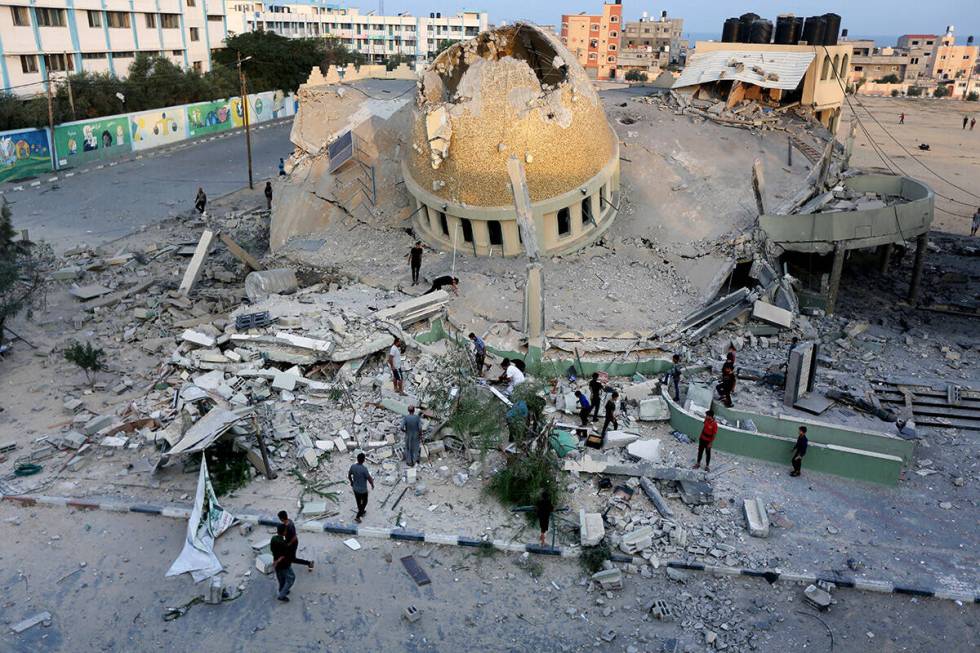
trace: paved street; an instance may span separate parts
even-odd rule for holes
[[[213,140],[192,141],[143,153],[142,158],[122,161],[99,169],[93,163],[76,170],[45,175],[39,178],[41,185],[31,187],[30,182],[7,184],[0,188],[11,205],[15,227],[29,229],[31,238],[49,241],[59,253],[81,243],[96,244],[115,239],[141,227],[192,209],[196,190],[201,185],[211,200],[247,185],[246,147],[244,137],[239,130]],[[253,130],[252,145],[256,195],[260,195],[264,180],[276,174],[279,157],[288,157],[292,149],[289,137],[292,120],[261,126]],[[55,175],[59,181],[48,182]]]

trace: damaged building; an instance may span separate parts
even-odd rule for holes
[[[443,250],[461,249],[478,256],[493,255],[513,256],[523,253],[506,165],[507,158],[515,155],[524,163],[540,251],[550,254],[570,253],[596,240],[611,225],[617,214],[620,168],[618,139],[609,125],[595,89],[577,61],[553,36],[530,24],[520,23],[487,32],[444,51],[424,73],[419,81],[411,147],[406,150],[403,171],[406,186],[414,200],[414,229],[430,245]]]

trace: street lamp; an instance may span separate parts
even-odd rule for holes
[[[243,114],[244,129],[246,137],[249,189],[254,189],[253,179],[252,156],[250,133],[249,109],[245,76],[242,64],[252,59],[252,55],[242,59],[239,51],[237,54],[237,66],[240,82],[240,91]]]

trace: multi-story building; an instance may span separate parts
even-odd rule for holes
[[[904,53],[896,53],[890,48],[886,48],[879,52],[867,55],[854,55],[852,59],[852,66],[850,81],[855,82],[861,79],[869,81],[879,81],[894,76],[892,83],[898,83],[906,81],[909,55]]]
[[[573,15],[563,15],[560,36],[562,42],[576,57],[590,77],[602,80],[615,79],[617,75],[619,51],[621,43],[622,11],[621,0],[604,3],[602,14],[598,15],[577,14]]]
[[[927,64],[927,75],[936,80],[950,80],[967,79],[976,65],[979,47],[972,45],[972,37],[967,45],[956,45],[953,26],[949,26],[946,33],[935,45]]]
[[[683,19],[667,17],[667,12],[663,11],[660,18],[649,18],[645,11],[639,21],[624,23],[623,28],[619,64],[620,71],[639,70],[655,75],[663,68],[672,63],[682,63],[688,41],[682,40]]]
[[[0,80],[4,89],[24,96],[45,92],[47,80],[81,71],[105,72],[124,77],[137,52],[144,52],[165,56],[180,66],[204,72],[211,69],[211,50],[221,48],[227,32],[225,10],[220,0],[0,0]]]
[[[380,16],[373,13],[363,14],[356,8],[341,7],[321,0],[291,0],[280,2],[225,0],[229,33],[233,34],[262,30],[288,37],[332,37],[352,51],[365,55],[366,63],[382,63],[392,56],[408,57],[420,63],[433,58],[444,41],[456,42],[469,39],[488,28],[488,13],[465,10],[453,16],[443,16],[438,13],[417,17],[405,13],[394,16]]]

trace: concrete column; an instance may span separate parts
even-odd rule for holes
[[[840,282],[841,278],[846,251],[843,243],[838,242],[835,247],[834,256],[830,278],[827,300],[827,305],[826,311],[829,316],[835,312],[836,304],[838,298]]]
[[[569,211],[571,232],[570,238],[575,239],[582,235],[585,230],[582,223],[582,217],[581,204],[577,202],[569,207]]]
[[[486,221],[482,220],[471,220],[474,241],[478,255],[485,255],[489,254],[490,248],[489,230]],[[499,250],[499,246],[493,246]]]
[[[922,234],[917,239],[917,243],[908,297],[908,301],[912,303],[916,302],[918,298],[919,289],[924,260],[928,242],[928,234]]]
[[[887,273],[890,267],[893,248],[890,243],[879,246],[878,250],[879,262],[879,272],[883,275]]]
[[[527,338],[529,347],[536,347],[543,350],[543,337],[545,326],[544,284],[542,267],[540,263],[528,263],[527,268],[527,277],[525,287],[522,321],[522,328]]]
[[[523,246],[520,240],[519,231],[519,227],[517,221],[506,220],[501,222],[501,226],[504,245],[504,254],[507,256],[515,256],[520,254],[524,251]]]

